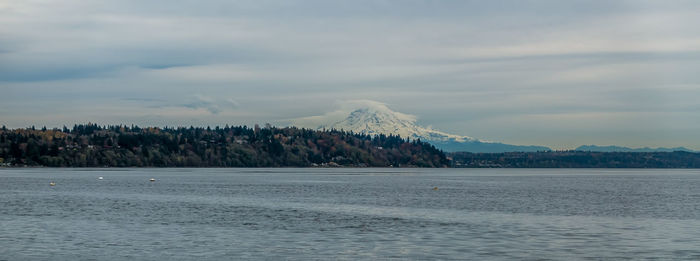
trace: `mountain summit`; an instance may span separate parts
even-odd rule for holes
[[[319,129],[335,129],[371,135],[386,134],[390,134],[399,135],[404,138],[419,139],[430,143],[443,150],[448,151],[489,152],[530,151],[547,151],[552,149],[540,146],[523,146],[483,141],[472,137],[450,134],[427,127],[420,126],[416,124],[416,118],[413,116],[393,111],[383,104],[374,104],[373,106],[369,106],[357,109],[353,111],[344,119],[329,125],[320,126]]]
[[[361,108],[350,113],[344,120],[336,122],[329,126],[321,126],[320,128],[334,129],[343,130],[372,135],[383,134],[390,134],[399,135],[405,138],[430,140],[439,141],[452,141],[463,142],[478,141],[470,137],[449,134],[428,128],[416,125],[416,120],[413,116],[393,111],[385,106],[377,106]]]

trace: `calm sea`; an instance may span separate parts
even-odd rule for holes
[[[485,260],[548,260],[623,259],[700,260],[700,170],[514,169],[0,169],[0,260],[238,260],[242,259],[283,260],[373,259],[406,260],[462,259]]]

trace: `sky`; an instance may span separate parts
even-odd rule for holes
[[[545,145],[558,150],[589,144],[637,147],[682,146],[700,151],[700,1],[413,1],[409,0],[339,1],[263,1],[109,0],[99,1],[47,0],[0,0],[0,124],[13,128],[36,126],[58,127],[78,123],[121,124],[147,126],[197,126],[270,124],[281,126],[305,124],[301,119],[352,109],[360,101],[384,104],[393,110],[414,116],[419,124],[450,133],[513,144]]]

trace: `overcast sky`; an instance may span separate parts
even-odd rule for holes
[[[382,1],[173,1],[116,0],[112,1],[0,0],[0,123],[13,128],[33,125],[50,127],[92,122],[103,124],[176,125],[236,125],[268,122],[280,126],[296,123],[296,119],[347,109],[358,100],[369,100],[387,104],[393,110],[416,116],[420,124],[451,133],[515,144],[546,145],[556,149],[571,148],[584,144],[665,147],[682,146],[700,150],[700,1]]]

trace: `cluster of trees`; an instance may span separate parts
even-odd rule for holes
[[[480,153],[458,152],[449,154],[453,161],[452,166],[457,167],[505,168],[700,168],[700,153],[696,153],[680,151],[672,152],[601,152],[579,151],[549,151],[547,152],[519,152],[497,153]]]
[[[282,167],[286,166],[301,167],[313,166],[424,167],[445,167],[449,163],[442,151],[427,143],[416,140],[411,141],[398,136],[386,135],[371,136],[335,130],[321,131],[291,127],[279,128],[269,126],[249,128],[245,126],[205,128],[200,127],[154,128],[141,128],[137,126],[101,126],[94,124],[85,124],[63,129],[8,129],[3,126],[0,130],[0,163],[6,166],[96,167]]]

